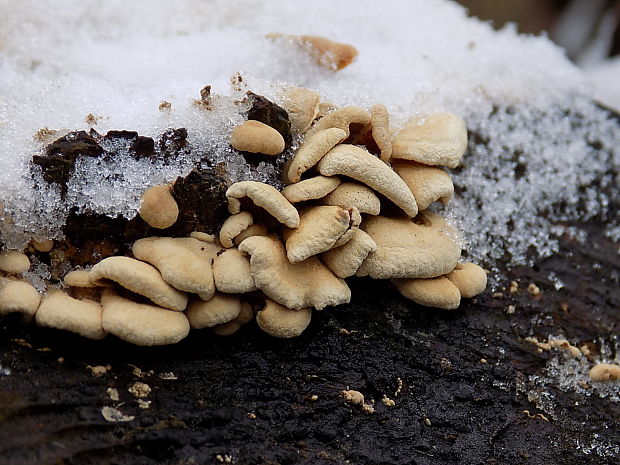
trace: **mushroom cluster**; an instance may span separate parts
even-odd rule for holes
[[[307,89],[291,88],[283,96],[283,106],[291,115],[292,131],[304,142],[282,168],[283,190],[262,182],[244,181],[231,184],[226,192],[229,215],[216,236],[197,231],[186,237],[146,237],[133,243],[131,256],[110,256],[87,270],[75,270],[64,276],[64,287],[41,296],[29,283],[9,276],[0,277],[0,313],[21,312],[33,316],[37,324],[71,331],[96,340],[110,333],[133,344],[150,346],[177,343],[193,329],[209,328],[218,335],[230,335],[254,318],[263,331],[279,339],[299,336],[309,325],[313,311],[350,302],[352,292],[344,279],[355,276],[390,280],[399,293],[418,304],[448,310],[457,308],[462,298],[472,298],[486,289],[486,271],[472,263],[460,263],[459,233],[437,214],[426,209],[437,200],[445,204],[454,196],[454,186],[444,167],[456,168],[467,146],[467,132],[462,118],[451,114],[435,114],[414,118],[393,136],[386,107],[378,104],[367,110],[353,106],[338,108],[320,102],[319,95]],[[262,122],[249,120],[233,130],[229,143],[241,152],[277,156],[285,151],[285,143],[279,131]],[[179,210],[168,186],[155,186],[144,193],[139,216],[154,229],[166,229],[177,221]],[[14,251],[0,254],[0,270],[6,275],[22,273],[29,268],[28,256]]]

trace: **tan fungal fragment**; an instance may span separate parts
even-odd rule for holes
[[[40,252],[46,253],[51,251],[52,250],[54,245],[54,241],[50,239],[48,240],[44,240],[40,241],[33,239],[32,239],[31,243],[34,249]]]
[[[448,273],[454,269],[460,256],[461,247],[454,241],[455,231],[438,215],[426,211],[417,218],[422,224],[417,224],[409,218],[387,218],[379,216],[367,218],[360,226],[373,240],[377,245],[376,251],[370,253],[357,271],[356,276],[369,276],[375,279],[404,278],[430,278],[440,276]]]
[[[208,301],[203,301],[199,299],[195,299],[189,304],[187,312],[187,317],[192,328],[199,329],[224,324],[237,318],[241,310],[241,301],[238,297],[220,293],[216,293],[213,298]]]
[[[418,214],[418,208],[412,192],[403,180],[387,165],[364,149],[348,144],[340,144],[328,152],[318,163],[318,169],[321,174],[327,176],[341,175],[350,177],[368,186],[382,194],[403,210],[408,216],[413,217]]]
[[[215,235],[206,233],[204,232],[195,231],[190,233],[190,237],[206,243],[212,244],[216,243],[216,239]]]
[[[171,226],[177,221],[179,213],[179,209],[177,204],[171,193],[171,187],[166,184],[161,186],[155,186],[148,189],[143,193],[139,213],[140,217],[150,226],[159,229],[165,229]]]
[[[347,243],[351,240],[355,232],[359,229],[362,219],[360,212],[354,207],[346,209],[349,213],[350,218],[349,223],[349,227],[341,237],[334,243],[333,248],[341,247]]]
[[[239,199],[246,197],[252,200],[254,204],[264,209],[275,218],[282,223],[290,228],[296,228],[299,224],[299,214],[293,205],[277,190],[272,186],[264,183],[253,181],[242,181],[231,185],[226,192],[226,196],[228,200],[228,209],[231,214],[238,214],[241,210],[241,204]]]
[[[345,244],[321,254],[320,259],[335,275],[341,278],[346,278],[354,275],[370,252],[375,251],[377,246],[370,236],[360,229],[355,229],[352,238]]]
[[[379,215],[381,206],[380,200],[374,192],[368,186],[350,182],[343,182],[333,191],[322,200],[325,205],[335,205],[344,208],[349,208],[356,207],[361,214]]]
[[[285,142],[281,134],[275,129],[261,122],[254,120],[248,120],[234,129],[230,138],[230,144],[236,149],[240,151],[270,155],[278,155],[284,151],[285,147]]]
[[[304,202],[310,200],[321,199],[337,188],[341,181],[338,177],[334,177],[317,176],[286,186],[282,191],[282,193],[287,200],[292,203]]]
[[[8,251],[0,252],[0,271],[10,274],[20,274],[26,272],[30,267],[30,262],[29,258],[25,254],[15,250],[10,250]]]
[[[0,277],[0,315],[5,315],[11,313],[23,313],[32,316],[36,313],[40,303],[40,294],[31,284],[23,280],[17,280]]]
[[[582,355],[581,351],[578,347],[571,345],[569,341],[565,339],[550,339],[548,344],[552,347],[557,348],[565,351],[569,353],[572,357],[576,358]]]
[[[616,364],[604,363],[599,363],[592,368],[589,372],[589,377],[594,381],[615,381],[620,379],[620,366]]]
[[[94,265],[90,272],[91,282],[96,285],[105,284],[107,279],[113,281],[125,288],[149,299],[159,306],[176,311],[183,311],[187,305],[187,295],[166,283],[157,269],[149,264],[127,257],[116,256],[109,257]]]
[[[351,292],[344,280],[337,278],[315,257],[311,257],[304,261],[293,264],[289,262],[283,244],[273,236],[255,236],[246,239],[239,245],[239,249],[251,256],[250,262],[252,275],[257,286],[266,296],[284,306],[293,309],[299,309],[313,307],[320,310],[328,306],[334,306],[350,302]]]
[[[396,279],[392,280],[400,293],[405,297],[423,306],[438,308],[448,310],[456,309],[460,304],[461,295],[458,288],[449,280],[443,276],[425,279]]]
[[[282,106],[288,113],[292,129],[299,133],[305,133],[311,125],[314,120],[317,116],[319,109],[320,98],[319,94],[308,89],[296,87],[290,87],[285,90],[282,99]]]
[[[151,389],[149,385],[145,383],[141,382],[136,382],[128,387],[128,392],[132,395],[137,398],[142,398],[147,397],[151,393]]]
[[[310,169],[318,163],[324,155],[328,153],[331,149],[344,140],[347,136],[347,131],[341,128],[331,127],[320,131],[316,131],[312,136],[308,135],[305,141],[298,150],[288,166],[288,173],[287,180],[290,184],[299,182],[303,173]]]
[[[372,128],[372,136],[380,151],[380,158],[384,163],[388,163],[392,154],[392,147],[391,142],[392,136],[389,123],[389,114],[385,105],[379,104],[371,106],[370,113],[370,124]]]
[[[226,248],[231,248],[234,244],[233,239],[244,230],[254,223],[253,216],[248,212],[242,211],[231,216],[224,221],[220,230],[219,237],[221,244]]]
[[[315,119],[319,119],[332,112],[338,108],[335,104],[328,102],[323,102],[319,104],[318,111],[317,115],[316,115]]]
[[[463,263],[457,264],[453,271],[452,271],[445,276],[460,290],[461,297],[466,298],[472,298],[480,294],[485,290],[487,283],[487,274],[479,265],[467,262]]]
[[[341,393],[345,400],[350,403],[354,405],[358,405],[367,413],[374,413],[374,408],[371,404],[366,404],[363,394],[361,392],[354,390],[342,390]]]
[[[307,35],[295,36],[297,35],[285,35],[278,33],[270,33],[265,36],[270,39],[274,39],[285,38],[297,44],[315,60],[317,64],[330,70],[337,71],[347,66],[353,62],[358,54],[357,49],[353,46],[349,44],[336,42],[321,36]]]
[[[311,321],[312,311],[309,307],[297,310],[292,310],[269,299],[266,299],[264,308],[256,314],[256,319],[258,326],[265,332],[273,337],[282,338],[291,338],[299,336],[307,327]]]
[[[339,128],[345,132],[345,136],[343,140],[350,136],[350,124],[366,125],[370,123],[371,116],[370,116],[369,112],[362,108],[354,106],[348,106],[333,111],[320,118],[313,127],[308,130],[307,137],[312,136],[324,130],[332,128]]]
[[[103,338],[107,334],[102,325],[102,318],[103,310],[101,305],[97,302],[86,300],[77,300],[64,293],[56,291],[43,298],[35,317],[36,324],[40,326],[49,327],[72,332],[87,338],[98,340]]]
[[[104,330],[130,343],[141,346],[152,346],[174,344],[185,338],[189,334],[190,326],[188,320],[184,313],[172,311],[153,305],[137,303],[118,295],[111,289],[106,289],[102,297],[103,315],[102,319]]]
[[[467,147],[467,131],[463,119],[456,115],[445,113],[438,113],[425,116],[413,117],[396,136],[392,142],[392,158],[411,160],[428,165],[440,165],[452,168],[457,167]]]
[[[238,294],[250,292],[256,290],[257,288],[251,273],[249,258],[236,248],[232,248],[226,250],[216,257],[213,266],[213,274],[216,288],[221,292],[227,293]]]
[[[90,275],[89,271],[83,270],[75,270],[70,272],[64,277],[63,282],[65,286],[83,288],[92,288],[97,286],[91,282]]]
[[[536,346],[537,347],[539,352],[548,351],[552,348],[550,344],[546,342],[537,341],[539,340],[535,337],[526,337],[524,340]]]
[[[439,168],[423,165],[415,162],[403,161],[398,161],[392,164],[392,168],[405,182],[412,192],[416,200],[419,210],[425,210],[435,201],[439,200],[445,205],[451,200],[454,194],[454,188],[452,180],[449,174],[443,170]]]
[[[350,212],[337,206],[313,206],[302,210],[300,214],[300,224],[298,228],[284,230],[284,236],[286,243],[287,257],[291,263],[301,262],[312,256],[331,249],[339,238],[348,230],[350,222]]]
[[[223,336],[227,336],[233,334],[244,325],[248,323],[254,319],[254,313],[250,304],[242,301],[241,304],[241,310],[238,316],[234,320],[218,325],[211,327],[212,332],[218,335]]]
[[[269,234],[268,230],[264,225],[256,224],[252,224],[247,228],[237,235],[234,239],[234,245],[237,246],[245,239],[249,237],[256,236],[265,236]]]

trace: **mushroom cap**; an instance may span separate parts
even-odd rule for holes
[[[354,275],[370,252],[374,252],[377,246],[370,236],[360,229],[355,229],[352,238],[345,244],[321,254],[320,259],[337,276],[341,278],[346,278]]]
[[[17,280],[0,277],[0,315],[12,313],[23,313],[32,316],[36,313],[40,303],[40,294],[31,284],[23,280]]]
[[[331,128],[339,128],[346,132],[343,140],[349,137],[350,133],[350,124],[356,124],[365,125],[370,123],[371,117],[367,110],[354,106],[348,106],[333,111],[320,118],[313,127],[308,130],[307,136],[311,136],[316,134],[321,131]]]
[[[8,251],[0,252],[0,270],[9,274],[20,274],[26,272],[30,267],[30,261],[28,257],[21,252],[14,250],[10,250]]]
[[[49,327],[69,331],[90,339],[98,340],[104,338],[107,334],[103,327],[102,321],[103,309],[99,303],[91,300],[77,300],[62,292],[57,291],[50,293],[43,299],[35,316],[35,320],[38,326]]]
[[[423,306],[438,308],[448,310],[456,309],[460,304],[461,295],[457,287],[443,275],[438,277],[425,279],[393,279],[392,282],[394,283],[401,295]]]
[[[361,223],[362,219],[360,212],[354,207],[352,207],[347,209],[349,213],[350,219],[348,228],[342,236],[334,243],[333,247],[339,247],[349,242],[353,236],[354,232],[358,230]]]
[[[237,317],[234,321],[238,323],[243,325],[248,323],[254,319],[254,312],[251,305],[247,302],[243,301],[241,303],[241,311]]]
[[[381,152],[380,158],[384,163],[388,163],[392,154],[392,146],[391,142],[392,136],[389,123],[389,114],[385,105],[379,104],[371,106],[370,113],[370,124],[372,128],[372,136],[374,140]]]
[[[365,184],[386,197],[399,207],[409,216],[414,217],[418,212],[418,208],[412,192],[403,180],[387,165],[364,149],[348,144],[340,144],[328,152],[318,163],[318,169],[321,174],[326,176],[341,175],[347,176]]]
[[[442,204],[447,204],[452,198],[454,194],[454,188],[452,180],[449,174],[442,169],[407,161],[399,161],[392,164],[392,168],[405,182],[412,192],[416,200],[419,210],[426,210],[434,201],[441,200]]]
[[[234,245],[237,246],[245,239],[248,237],[257,236],[265,236],[269,234],[268,230],[264,225],[258,224],[252,224],[247,228],[237,235],[234,239]]]
[[[343,182],[333,191],[322,200],[325,205],[336,205],[345,208],[349,208],[353,207],[357,208],[360,213],[374,215],[379,215],[381,206],[380,200],[374,192],[368,186],[350,182]]]
[[[412,160],[428,165],[442,165],[451,168],[457,167],[467,147],[467,132],[465,123],[461,117],[447,113],[437,113],[422,117],[417,117],[410,120],[401,131],[397,134],[392,143],[392,158]]]
[[[215,334],[219,336],[229,336],[233,334],[238,331],[242,326],[234,320],[231,321],[211,327],[211,331]]]
[[[257,323],[261,330],[274,337],[281,338],[291,338],[299,336],[308,326],[311,320],[312,312],[311,308],[305,308],[297,310],[292,310],[269,299],[266,299],[264,308],[256,314],[256,319]]]
[[[282,106],[288,113],[292,129],[300,133],[305,133],[311,125],[318,113],[319,109],[320,98],[319,94],[308,89],[296,87],[289,87],[284,92],[282,99]]]
[[[255,153],[260,153],[266,155],[278,155],[284,151],[285,147],[285,141],[281,134],[275,129],[259,121],[253,120],[248,120],[234,129],[230,138],[230,144],[236,149],[240,151]]]
[[[332,148],[347,138],[347,132],[343,129],[332,127],[314,133],[312,136],[308,135],[305,141],[288,164],[288,169],[286,178],[289,183],[296,183],[300,181],[302,174],[317,164],[325,154],[329,152]]]
[[[334,306],[350,302],[351,292],[344,280],[336,277],[315,257],[311,257],[304,261],[293,264],[288,261],[283,244],[273,236],[255,236],[245,239],[239,246],[239,250],[251,255],[250,263],[252,275],[257,286],[267,297],[291,309],[299,309],[309,307],[313,307],[320,310],[328,306]]]
[[[183,311],[187,305],[187,295],[166,283],[157,269],[149,264],[128,257],[116,256],[109,257],[94,265],[90,272],[90,278],[93,284],[99,285],[100,281],[111,280],[130,290],[147,298],[159,305],[170,310]]]
[[[202,299],[209,299],[216,293],[211,265],[217,253],[221,248],[214,244],[206,243],[194,238],[182,238],[150,237],[136,241],[132,248],[133,253],[136,258],[155,266],[160,273],[164,281],[179,290],[198,294]]]
[[[366,219],[360,227],[373,239],[377,246],[376,251],[370,253],[357,271],[356,276],[369,276],[375,279],[404,278],[427,278],[436,277],[448,273],[454,269],[460,256],[461,247],[453,239],[455,232],[440,216],[425,211],[419,218],[425,224],[417,224],[408,218],[387,218],[379,216]]]
[[[597,363],[589,372],[589,377],[594,381],[599,381],[620,380],[620,366],[616,364],[604,363]]]
[[[66,286],[82,288],[92,288],[97,286],[91,282],[90,275],[89,271],[83,270],[75,270],[66,274],[63,280],[64,285]]]
[[[472,298],[480,294],[485,290],[487,283],[487,275],[483,268],[473,263],[461,263],[456,265],[455,269],[445,276],[459,289],[460,293],[463,298]]]
[[[233,239],[240,233],[254,223],[253,217],[251,213],[242,211],[231,216],[224,221],[220,230],[219,236],[221,244],[226,248],[233,247],[234,244]]]
[[[238,297],[220,293],[216,293],[213,298],[208,301],[197,299],[191,301],[188,307],[187,313],[187,317],[192,328],[197,329],[201,329],[207,327],[211,327],[229,322],[237,318],[241,310],[241,301]]]
[[[300,214],[300,224],[298,228],[285,230],[284,235],[286,242],[287,257],[291,263],[297,263],[317,254],[331,249],[338,240],[348,230],[351,218],[349,211],[336,206],[313,206],[302,210]]]
[[[251,273],[249,258],[236,248],[231,248],[224,251],[214,260],[213,267],[213,274],[216,287],[220,292],[238,294],[250,292],[256,290],[257,288]]]
[[[319,199],[324,197],[338,187],[341,182],[340,178],[334,177],[317,176],[286,186],[282,191],[282,193],[287,200],[292,203],[296,203],[311,200]]]
[[[39,241],[39,240],[32,239],[31,243],[34,249],[40,252],[46,253],[51,251],[52,250],[54,245],[54,241],[52,239],[44,240]]]
[[[190,326],[188,320],[184,313],[172,311],[153,305],[137,303],[118,295],[111,289],[106,289],[102,297],[103,315],[102,319],[104,330],[130,343],[141,346],[152,346],[174,344],[185,338],[189,334]]]
[[[228,200],[228,209],[231,214],[235,214],[241,211],[240,199],[246,197],[250,198],[254,204],[264,209],[280,222],[291,228],[296,228],[299,224],[299,214],[293,205],[277,190],[272,186],[264,183],[253,181],[241,181],[230,186],[226,192],[226,196]]]
[[[165,229],[171,226],[177,221],[179,213],[179,209],[177,204],[171,193],[171,187],[167,185],[152,186],[144,192],[141,199],[141,203],[139,211],[139,216],[150,226],[157,229]]]

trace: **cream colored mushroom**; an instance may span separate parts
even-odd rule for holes
[[[299,336],[308,326],[311,320],[312,312],[311,308],[305,308],[297,310],[293,310],[277,303],[270,299],[266,299],[264,308],[256,314],[256,319],[257,323],[261,330],[274,337],[281,338],[291,338]]]
[[[240,233],[234,238],[234,245],[237,246],[245,239],[248,237],[257,236],[265,236],[269,234],[267,229],[264,225],[256,224],[251,225]]]
[[[196,231],[194,231],[190,233],[190,237],[206,243],[214,244],[216,243],[216,239],[215,235],[204,232]]]
[[[219,236],[221,244],[226,248],[231,248],[234,244],[233,239],[244,230],[254,223],[253,216],[248,212],[242,211],[231,216],[224,221],[220,230]]]
[[[349,106],[334,110],[319,119],[313,127],[308,130],[307,137],[313,136],[321,131],[332,128],[338,128],[346,132],[343,140],[350,136],[350,124],[366,125],[370,123],[371,116],[367,111],[359,107],[353,106]]]
[[[285,142],[283,136],[275,129],[261,122],[254,120],[248,120],[234,129],[230,138],[230,144],[236,149],[240,151],[270,155],[278,155],[284,151],[285,147]]]
[[[204,301],[196,299],[189,303],[187,313],[187,317],[192,328],[197,329],[219,325],[232,321],[239,316],[241,309],[241,301],[238,297],[220,293],[216,293],[213,298],[208,301]]]
[[[320,259],[337,276],[341,278],[346,278],[354,275],[370,252],[374,252],[377,247],[375,243],[370,236],[360,229],[356,229],[353,234],[353,237],[345,244],[321,254]]]
[[[349,213],[349,217],[350,217],[348,229],[345,232],[341,237],[337,239],[333,246],[335,248],[340,247],[344,245],[350,241],[356,231],[358,230],[362,220],[361,214],[359,212],[355,207],[351,207],[346,209]]]
[[[455,269],[446,275],[446,276],[459,290],[463,298],[472,298],[480,294],[485,290],[487,283],[487,273],[479,266],[472,263],[461,263],[456,265]]]
[[[62,292],[56,291],[50,293],[43,299],[35,316],[36,323],[40,326],[69,331],[90,339],[98,340],[104,338],[107,334],[103,327],[102,321],[103,309],[99,303],[91,300],[77,300]]]
[[[311,136],[308,135],[305,142],[298,150],[288,165],[287,178],[288,183],[295,183],[299,182],[303,173],[317,164],[325,154],[347,137],[347,132],[339,128],[328,128],[317,132]]]
[[[300,36],[292,35],[285,35],[278,33],[270,33],[265,36],[270,39],[274,39],[285,38],[299,45],[305,51],[321,66],[330,70],[337,71],[347,66],[353,62],[358,54],[356,48],[349,44],[336,42],[321,36],[305,35]]]
[[[91,282],[90,277],[90,272],[85,270],[75,270],[68,273],[64,276],[63,282],[65,286],[83,288],[92,288],[97,286]]]
[[[392,281],[403,296],[423,306],[438,308],[448,310],[456,309],[460,304],[461,295],[458,288],[449,280],[444,276],[425,279],[393,279]]]
[[[46,253],[51,251],[52,250],[54,245],[54,241],[50,239],[48,240],[43,240],[39,241],[39,240],[32,239],[31,242],[32,247],[36,250],[40,252]]]
[[[392,143],[392,158],[412,160],[428,165],[442,165],[451,168],[457,167],[467,147],[467,132],[465,124],[462,118],[456,115],[445,113],[436,113],[431,115],[412,118],[406,125],[395,137]]]
[[[329,102],[323,102],[319,104],[318,108],[318,112],[315,118],[315,119],[319,119],[323,117],[337,109],[337,105],[334,104]]]
[[[319,109],[320,98],[319,94],[308,89],[296,87],[289,87],[284,92],[282,100],[282,106],[288,113],[292,129],[297,132],[301,133],[305,133],[311,125],[318,113]]]
[[[109,257],[94,265],[90,272],[90,278],[94,285],[106,284],[106,280],[111,280],[130,290],[147,298],[164,308],[177,311],[183,311],[187,305],[187,295],[166,283],[157,269],[149,264],[127,257]]]
[[[407,218],[387,218],[379,216],[367,218],[360,227],[373,239],[377,246],[376,251],[370,253],[357,271],[356,276],[369,276],[375,279],[404,278],[427,278],[436,277],[448,273],[454,269],[460,256],[461,247],[453,240],[456,232],[438,215],[426,211],[421,213],[418,220],[424,224],[418,224]]]
[[[29,283],[23,280],[18,280],[0,277],[0,315],[5,315],[11,313],[21,313],[32,316],[36,313],[40,303],[40,296],[38,291]]]
[[[241,326],[248,323],[254,319],[254,313],[250,304],[242,301],[241,304],[241,309],[239,314],[234,320],[218,325],[211,327],[212,332],[218,335],[222,336],[226,336],[234,334]]]
[[[171,193],[171,187],[166,185],[152,187],[146,190],[142,195],[139,213],[140,217],[150,226],[157,229],[165,229],[171,226],[177,221],[179,213],[179,209],[177,204]]]
[[[386,197],[399,207],[408,215],[412,217],[418,213],[418,208],[414,196],[406,184],[390,167],[364,149],[348,144],[340,144],[328,152],[318,163],[318,169],[321,174],[327,176],[341,175],[347,176],[365,184]]]
[[[311,257],[300,263],[291,264],[287,258],[285,248],[279,240],[271,236],[256,236],[245,239],[239,246],[239,250],[251,256],[250,262],[252,275],[257,286],[266,295],[273,300],[288,308],[297,309],[312,307],[320,310],[328,306],[334,306],[349,302],[351,297],[351,291],[343,280],[336,277],[315,257]]]
[[[336,177],[316,176],[285,187],[282,191],[282,193],[287,200],[292,203],[304,202],[310,200],[321,199],[337,188],[341,181],[340,179]]]
[[[405,182],[412,192],[416,200],[419,210],[425,210],[435,201],[439,200],[445,205],[451,200],[454,194],[454,187],[450,175],[441,169],[408,161],[399,161],[392,164],[392,168]]]
[[[0,271],[10,274],[20,274],[26,272],[30,267],[30,261],[28,257],[24,254],[18,251],[14,250],[10,250],[8,251],[0,252]]]
[[[228,209],[231,214],[238,214],[241,210],[241,203],[239,199],[246,197],[252,200],[254,204],[264,209],[275,218],[282,223],[290,228],[296,228],[299,224],[299,214],[293,205],[277,190],[272,186],[264,183],[253,181],[242,181],[231,185],[226,192],[226,196],[228,200]]]
[[[172,344],[176,343],[183,339],[189,334],[190,326],[186,315],[181,312],[177,312],[153,305],[137,303],[118,295],[111,289],[106,289],[103,294],[102,299],[103,314],[102,321],[104,330],[128,342],[141,346],[154,346]]]
[[[236,248],[232,248],[224,251],[215,259],[213,266],[213,273],[216,287],[220,292],[238,294],[250,292],[257,289],[251,273],[249,258]]]
[[[620,366],[616,364],[604,363],[597,363],[589,372],[589,377],[594,381],[600,382],[603,381],[614,381],[620,379]]]
[[[392,153],[392,147],[391,142],[392,136],[389,123],[389,114],[385,105],[377,104],[370,108],[370,124],[372,128],[372,136],[380,151],[380,159],[385,163],[389,163]]]
[[[209,299],[215,294],[215,288],[212,270],[211,266],[216,255],[222,249],[215,244],[206,243],[193,238],[179,238],[151,237],[138,240],[134,243],[132,250],[135,257],[156,267],[164,281],[178,290],[198,294],[204,301]]]
[[[343,182],[333,191],[322,200],[325,205],[335,205],[344,208],[349,208],[356,207],[361,214],[379,215],[381,206],[380,200],[374,192],[368,186],[350,182]]]

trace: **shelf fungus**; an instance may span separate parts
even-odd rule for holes
[[[257,313],[256,320],[259,327],[265,332],[273,337],[282,338],[290,338],[299,336],[307,327],[310,323],[312,314],[311,308],[305,308],[297,310],[292,310],[267,298],[263,309]]]
[[[246,198],[250,199],[256,206],[261,207],[281,223],[291,228],[295,228],[299,226],[299,214],[293,205],[276,189],[272,186],[264,183],[253,181],[244,181],[235,183],[226,190],[226,196],[228,200],[228,209],[231,214],[238,214],[241,210],[241,199]]]

